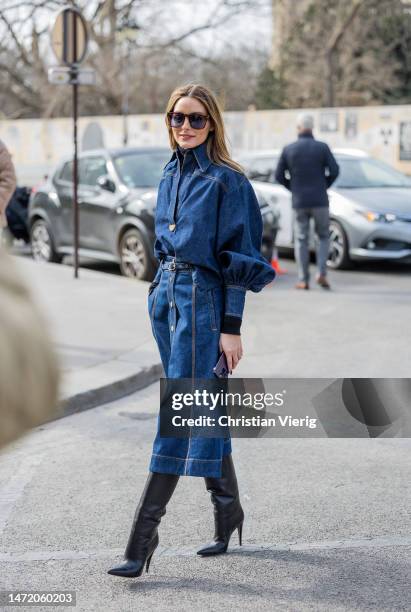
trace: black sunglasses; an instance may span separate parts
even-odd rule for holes
[[[210,115],[206,115],[199,113],[194,113],[186,114],[179,112],[169,112],[167,114],[171,127],[176,128],[182,127],[185,121],[185,118],[188,117],[191,128],[198,130],[204,128]]]

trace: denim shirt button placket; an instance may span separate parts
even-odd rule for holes
[[[172,223],[169,223],[168,227],[171,232],[176,231],[176,224],[175,220],[176,214],[176,210],[178,206],[178,199],[179,185],[182,177],[184,166],[185,160],[186,158],[184,157],[182,164],[178,158],[178,177],[174,195],[173,196],[173,200],[174,200],[172,208]]]

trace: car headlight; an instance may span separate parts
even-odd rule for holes
[[[381,213],[373,211],[369,211],[357,210],[357,212],[367,219],[367,220],[371,222],[375,222],[390,223],[396,221],[397,217],[394,213]]]

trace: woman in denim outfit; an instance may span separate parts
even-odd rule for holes
[[[213,369],[221,352],[225,353],[229,370],[234,370],[243,354],[240,331],[246,291],[258,292],[276,276],[269,263],[261,256],[262,220],[258,202],[252,187],[239,165],[230,158],[226,144],[222,115],[214,94],[204,86],[190,84],[176,89],[171,95],[167,108],[166,121],[173,155],[165,167],[159,187],[155,223],[156,240],[154,250],[160,265],[149,290],[148,305],[153,334],[157,343],[167,378],[214,379]],[[240,543],[244,515],[240,502],[237,482],[232,458],[230,438],[187,437],[183,438],[160,437],[158,429],[154,442],[147,482],[135,514],[123,564],[110,570],[110,574],[128,577],[140,576],[146,563],[146,571],[158,542],[157,527],[181,475],[204,477],[214,508],[215,540],[197,552],[204,556],[226,552],[232,532],[238,528]]]

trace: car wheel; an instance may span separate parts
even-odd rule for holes
[[[124,233],[120,241],[120,265],[122,274],[127,277],[142,280],[151,280],[155,274],[155,269],[151,261],[149,251],[145,241],[140,231],[135,228],[131,228]]]
[[[30,229],[30,241],[32,253],[32,256],[35,261],[60,263],[64,257],[56,251],[53,238],[48,226],[44,220],[38,219],[33,224]]]
[[[329,226],[329,253],[327,263],[328,267],[332,269],[347,269],[351,267],[352,263],[349,256],[349,248],[347,236],[343,228],[339,222],[332,220]]]

